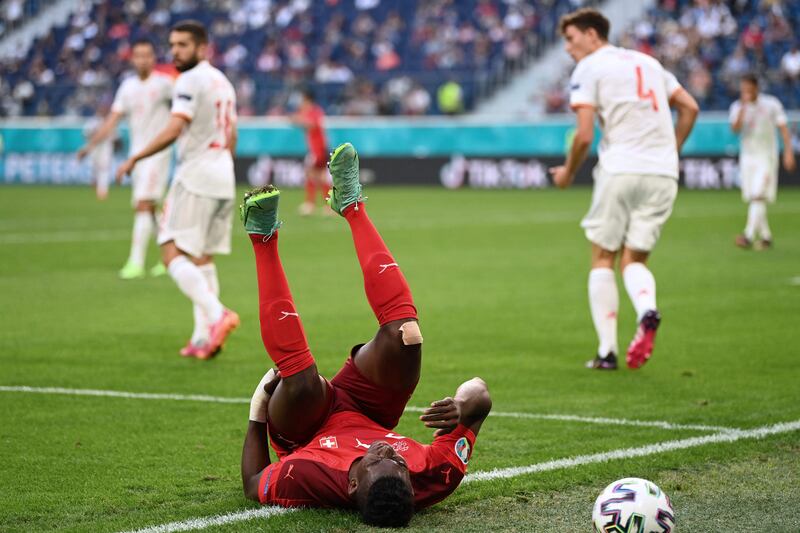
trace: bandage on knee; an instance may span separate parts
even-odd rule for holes
[[[283,378],[287,378],[306,369],[314,364],[314,360],[311,354],[300,318],[291,300],[285,299],[264,302],[261,306],[260,312],[262,340],[270,357],[276,364]]]
[[[418,345],[423,343],[423,338],[418,323],[415,321],[409,321],[401,325],[399,329],[402,335],[402,340],[404,345]]]

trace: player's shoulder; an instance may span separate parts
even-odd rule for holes
[[[763,93],[759,95],[759,99],[765,104],[771,107],[778,108],[782,108],[783,106],[782,102],[775,96],[773,95]]]
[[[140,79],[134,74],[129,73],[123,77],[120,83],[118,90],[121,91],[127,91],[134,90],[138,87]]]

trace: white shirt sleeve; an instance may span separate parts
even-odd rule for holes
[[[130,110],[129,100],[127,97],[127,92],[125,89],[127,85],[124,81],[118,89],[111,107],[111,111],[115,113],[119,113],[123,115],[127,115]]]
[[[194,118],[198,104],[198,95],[199,89],[196,83],[192,83],[191,79],[184,75],[180,75],[176,81],[173,93],[171,113],[183,116],[191,121]]]
[[[774,98],[773,112],[773,116],[776,126],[783,126],[787,124],[787,116],[783,106],[779,99]]]
[[[664,76],[664,80],[666,93],[668,100],[671,100],[675,93],[682,87],[675,75],[663,68]]]
[[[741,102],[738,100],[731,105],[729,113],[729,123],[734,124],[738,117],[741,107]]]
[[[581,63],[576,68],[570,80],[570,106],[574,109],[581,106],[587,106],[598,107],[597,96],[597,80],[586,63]]]

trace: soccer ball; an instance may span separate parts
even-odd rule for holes
[[[639,478],[625,478],[616,481],[607,486],[596,500],[593,511],[593,531],[597,533],[675,533],[675,514],[668,496],[655,483]]]

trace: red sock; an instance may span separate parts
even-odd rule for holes
[[[350,226],[358,258],[364,277],[365,294],[381,326],[393,320],[407,319],[417,319],[417,314],[409,286],[400,269],[367,214],[363,202],[355,210],[355,204],[344,210],[344,215]]]
[[[270,357],[276,364],[282,377],[286,378],[302,371],[314,364],[314,359],[310,351],[301,321],[296,311],[288,284],[278,253],[278,234],[276,231],[265,243],[263,235],[250,235],[255,254],[258,282],[260,319],[262,340]]]
[[[307,177],[305,181],[305,202],[313,204],[315,203],[315,184],[311,179]]]

